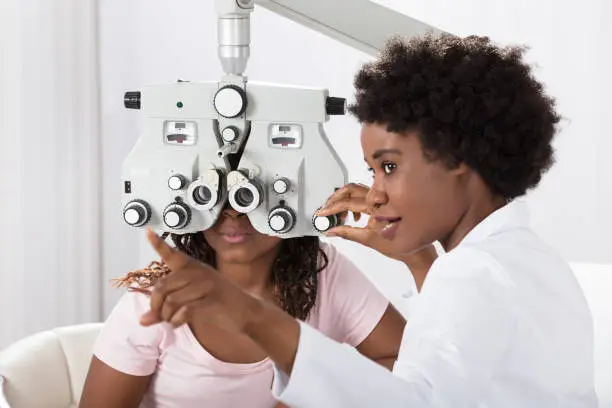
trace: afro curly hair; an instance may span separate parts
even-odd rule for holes
[[[544,93],[543,86],[533,76],[530,68],[522,59],[526,48],[515,46],[502,48],[494,45],[487,37],[471,36],[464,38],[444,34],[440,36],[427,35],[406,40],[397,37],[390,40],[378,59],[364,65],[355,78],[356,100],[349,109],[361,123],[385,125],[388,132],[401,133],[416,131],[427,159],[440,160],[450,168],[464,163],[479,174],[492,192],[509,200],[522,195],[539,184],[542,176],[554,162],[552,143],[560,117],[555,111],[555,101]]]

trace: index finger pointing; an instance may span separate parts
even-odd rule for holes
[[[171,247],[160,237],[149,228],[147,231],[147,237],[149,242],[153,248],[165,263],[172,269],[178,269],[184,266],[183,262],[185,257],[182,254]]]

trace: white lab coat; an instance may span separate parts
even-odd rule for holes
[[[592,318],[583,294],[569,266],[537,238],[529,228],[525,204],[512,202],[489,216],[472,230],[456,248],[435,261],[415,302],[404,333],[399,356],[392,373],[362,356],[348,346],[336,343],[302,323],[298,349],[290,379],[277,369],[273,386],[274,396],[293,408],[354,408],[358,407],[457,408],[593,408],[598,406],[594,388],[593,337]]]

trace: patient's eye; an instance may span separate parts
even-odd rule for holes
[[[381,167],[382,167],[383,171],[388,175],[392,173],[397,167],[398,166],[394,163],[388,162],[384,162]]]

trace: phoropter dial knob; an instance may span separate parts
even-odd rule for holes
[[[268,223],[271,229],[277,233],[282,234],[289,232],[295,225],[296,219],[294,212],[290,208],[286,207],[275,207],[270,213],[268,219]]]
[[[319,216],[315,215],[312,220],[314,228],[319,232],[323,233],[333,228],[338,225],[338,218],[336,215],[324,216]]]
[[[128,203],[125,207],[123,212],[123,216],[126,223],[130,225],[135,227],[139,227],[144,225],[150,220],[151,212],[149,205],[145,202],[141,200],[135,200]]]
[[[345,115],[347,110],[347,103],[345,98],[335,97],[327,97],[326,102],[326,113],[329,115]]]
[[[234,126],[227,126],[221,132],[223,140],[228,143],[235,142],[238,138],[240,134],[240,132],[238,128]]]
[[[124,94],[124,104],[125,108],[130,109],[140,109],[141,107],[141,92],[139,91],[129,91]]]
[[[182,203],[176,202],[169,205],[164,211],[163,216],[163,220],[166,226],[173,229],[182,229],[189,223],[190,219],[190,211],[188,207]]]
[[[234,118],[239,116],[246,111],[247,103],[247,98],[246,93],[243,89],[236,85],[227,85],[219,89],[216,93],[214,99],[214,106],[218,114],[226,118]]]
[[[178,174],[175,174],[168,178],[168,187],[173,190],[180,190],[184,188],[186,186],[187,182],[186,178],[182,175]]]
[[[284,194],[288,192],[289,191],[290,183],[286,178],[282,177],[275,180],[273,184],[273,189],[275,193],[280,194]]]

